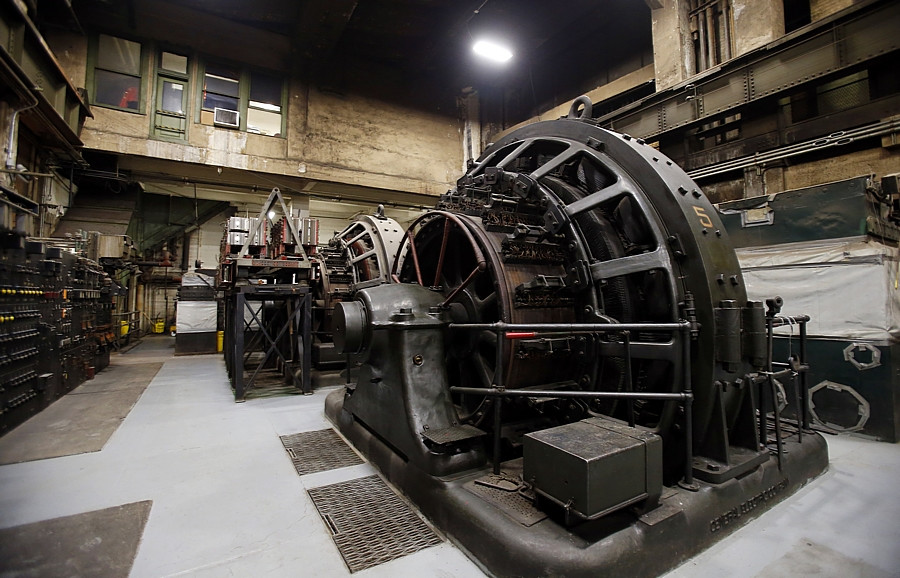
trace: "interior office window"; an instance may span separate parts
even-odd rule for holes
[[[282,79],[262,73],[251,72],[249,100],[247,114],[247,131],[272,136],[280,135],[282,128]]]
[[[139,43],[120,38],[101,34],[98,38],[96,63],[94,73],[94,103],[107,106],[125,109],[138,110],[140,106],[141,86],[141,47]]]
[[[202,106],[203,110],[214,111],[219,110],[215,118],[215,123],[236,128],[239,124],[239,119],[241,83],[241,76],[240,71],[227,67],[214,64],[207,64],[205,73],[203,89]]]
[[[175,53],[163,51],[160,57],[160,68],[165,71],[172,73],[183,75],[187,74],[188,61],[187,56],[181,55]]]
[[[690,25],[694,48],[695,74],[710,68],[722,62],[731,58],[731,20],[729,0],[690,0]]]

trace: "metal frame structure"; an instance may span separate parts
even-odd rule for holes
[[[244,401],[247,392],[255,386],[262,371],[271,368],[271,362],[275,363],[295,387],[305,394],[311,394],[311,297],[309,287],[294,285],[249,285],[235,288],[226,295],[226,317],[228,321],[224,347],[225,359],[236,402]],[[264,351],[263,359],[256,364],[248,366],[250,353]],[[252,301],[264,304],[258,313],[251,305]],[[245,340],[249,329],[254,333],[249,341]],[[250,312],[251,321],[246,320],[246,311]],[[250,372],[249,378],[245,379],[244,371]],[[266,303],[273,307],[266,311]]]

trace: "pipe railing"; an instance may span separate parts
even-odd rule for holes
[[[451,323],[448,327],[455,330],[488,330],[497,334],[497,345],[494,379],[490,388],[452,386],[449,390],[453,393],[494,397],[493,442],[493,474],[500,474],[502,403],[503,398],[522,397],[595,399],[623,399],[629,402],[629,425],[635,427],[632,405],[635,400],[679,402],[684,409],[685,423],[685,446],[684,487],[694,488],[693,475],[693,438],[692,405],[694,397],[691,387],[690,355],[691,325],[687,320],[673,323],[508,323],[504,322],[461,324]],[[506,389],[504,376],[505,342],[517,339],[538,338],[543,334],[564,333],[623,333],[625,337],[625,355],[630,367],[632,340],[629,335],[633,331],[678,331],[682,333],[682,389],[678,392],[633,392],[630,368],[626,370],[626,391],[541,390],[535,389]]]

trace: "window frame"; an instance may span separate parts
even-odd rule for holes
[[[191,108],[190,99],[192,81],[192,67],[194,58],[189,51],[183,51],[169,46],[157,45],[155,49],[154,85],[152,95],[151,121],[150,130],[151,138],[158,140],[163,140],[175,142],[187,142],[189,126],[188,116]],[[160,128],[156,116],[161,112],[168,112],[171,116],[176,111],[168,111],[162,107],[161,100],[164,96],[160,88],[164,82],[179,83],[183,85],[182,105],[184,118],[183,122],[184,128],[180,137],[173,135],[178,131],[168,128]],[[186,72],[181,72],[162,67],[164,53],[185,57],[185,66]]]
[[[99,107],[142,115],[146,115],[148,80],[149,56],[146,43],[132,38],[99,32],[90,36],[89,44],[89,64],[88,68],[89,80],[88,84],[91,88],[90,105]],[[97,99],[98,70],[138,79],[138,100],[137,108],[124,107],[113,104],[101,102]],[[101,67],[99,63],[100,37],[105,36],[134,43],[138,45],[140,52],[138,62],[138,76],[117,70]]]
[[[198,78],[195,102],[194,123],[227,130],[234,130],[266,137],[285,138],[288,83],[288,78],[281,73],[237,64],[214,58],[200,58],[197,74]],[[239,115],[238,127],[234,128],[205,123],[201,120],[203,112],[213,112],[213,108],[204,107],[204,96],[207,72],[210,66],[219,66],[231,69],[238,72],[239,78],[237,111]],[[261,107],[250,106],[250,93],[252,86],[252,77],[255,73],[280,80],[281,85],[279,110],[280,122],[280,129],[279,133],[272,135],[248,130],[248,112],[251,108],[265,112],[273,112]]]

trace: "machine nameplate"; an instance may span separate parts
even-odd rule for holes
[[[711,533],[715,533],[768,502],[787,489],[789,480],[785,479],[780,482],[768,488],[714,519],[710,523],[709,527]]]

